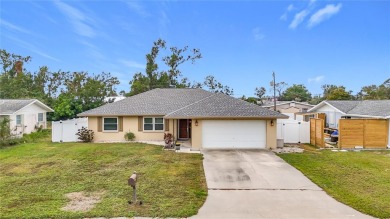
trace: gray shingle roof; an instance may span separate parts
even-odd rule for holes
[[[21,109],[31,103],[37,100],[33,99],[0,99],[0,115],[8,115],[12,114],[17,111]]]
[[[336,100],[330,101],[332,100],[327,100],[326,102],[343,112],[346,113],[351,110],[358,105],[361,101],[346,100],[342,100],[338,101]]]
[[[104,105],[100,107],[78,114],[78,116],[93,116],[116,115],[131,115],[135,116],[150,115],[167,115],[166,118],[187,118],[191,117],[195,118],[206,117],[264,117],[270,118],[283,117],[280,113],[274,112],[253,104],[234,98],[224,94],[213,93],[200,89],[178,89],[173,88],[169,89],[154,89],[125,99],[120,101]]]
[[[217,118],[224,117],[229,118],[229,117],[252,118],[252,117],[259,118],[273,118],[278,117],[283,118],[284,116],[277,112],[269,110],[254,104],[220,93],[217,93],[204,99],[194,104],[185,107],[167,115],[166,118]]]
[[[326,103],[328,103],[342,112],[347,115],[355,115],[366,116],[379,117],[390,118],[390,100],[365,100],[361,101],[345,100],[341,100],[337,101],[337,100],[332,101],[326,100],[321,103],[313,108],[313,110],[308,110],[313,112],[314,111],[319,107]]]
[[[348,110],[348,114],[355,115],[360,115],[375,116],[386,117],[390,117],[390,100],[366,100],[362,101],[355,107],[349,111]]]

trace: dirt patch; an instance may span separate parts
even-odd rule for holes
[[[78,212],[86,212],[94,208],[95,204],[99,203],[101,200],[101,196],[105,193],[103,192],[98,192],[87,194],[83,192],[72,192],[74,193],[69,193],[65,195],[70,201],[66,206],[61,209],[61,210],[65,211]]]

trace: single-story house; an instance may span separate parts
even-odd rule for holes
[[[220,93],[209,92],[202,89],[176,88],[155,89],[115,102],[78,114],[79,117],[88,117],[88,127],[95,132],[95,142],[111,141],[124,141],[124,133],[129,132],[134,132],[136,141],[162,141],[165,133],[173,134],[175,140],[187,140],[191,145],[193,149],[212,148],[271,148],[276,147],[276,118],[286,118],[286,116],[251,103]]]
[[[305,113],[306,112],[314,106],[306,102],[288,101],[276,101],[276,111],[277,111],[290,117],[289,119],[303,120],[303,116],[299,114],[301,113]],[[261,106],[267,109],[273,110],[274,108],[274,102],[272,101],[267,101]]]
[[[390,100],[364,100],[360,101],[350,100],[325,100],[309,110],[307,111],[310,113],[322,113],[326,115],[325,118],[327,128],[328,127],[337,129],[339,125],[338,123],[340,118],[365,118],[390,119]]]
[[[364,100],[360,101],[346,100],[335,101],[325,100],[320,103],[308,111],[310,113],[316,113],[325,115],[325,126],[330,128],[339,129],[340,119],[369,119],[376,120],[378,123],[380,119],[383,125],[379,127],[372,127],[370,132],[375,132],[376,134],[381,133],[383,140],[387,140],[387,146],[390,147],[390,100]],[[361,129],[366,130],[367,127],[364,126],[352,132],[360,133]],[[374,134],[370,134],[372,138],[372,136],[377,136]],[[354,127],[349,127],[352,129]],[[352,133],[347,133],[352,135]]]
[[[47,112],[53,112],[55,111],[43,103],[36,99],[0,99],[0,118],[7,118],[10,120],[10,124],[11,134],[17,135],[28,134],[40,128],[47,128],[47,123],[46,116]]]

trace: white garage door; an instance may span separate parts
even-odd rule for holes
[[[266,147],[266,122],[263,120],[203,120],[202,123],[202,144],[203,148],[212,149],[236,149],[253,148],[260,149]]]

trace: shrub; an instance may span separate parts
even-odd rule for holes
[[[82,129],[78,129],[78,132],[75,134],[79,137],[77,138],[83,142],[92,142],[94,137],[94,133],[93,130],[90,130],[84,127],[80,128]]]
[[[26,142],[36,142],[40,141],[45,140],[50,137],[51,133],[51,130],[47,129],[40,129],[39,131],[33,132],[29,134],[24,134],[23,137],[23,141]]]
[[[0,118],[0,141],[5,141],[11,138],[10,125],[10,121],[9,119],[5,117],[6,118]]]
[[[133,141],[135,138],[135,134],[129,131],[130,132],[126,132],[124,136],[127,141]]]

